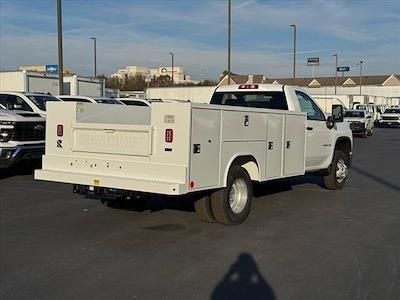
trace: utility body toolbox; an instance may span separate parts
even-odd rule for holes
[[[302,112],[216,105],[187,103],[153,103],[151,107],[132,106],[102,105],[87,103],[58,103],[47,104],[46,145],[46,152],[43,158],[43,169],[34,171],[36,179],[99,187],[105,187],[133,191],[171,195],[179,195],[191,192],[226,187],[228,171],[236,159],[246,158],[242,166],[254,181],[263,181],[291,176],[301,175],[305,173],[305,162],[306,114]]]

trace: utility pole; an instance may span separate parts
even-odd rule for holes
[[[97,52],[96,47],[96,38],[94,37],[90,38],[93,40],[93,44],[94,48],[93,47],[94,54],[93,52],[94,58],[94,76],[96,79],[97,75],[97,61],[96,56]]]
[[[292,27],[294,29],[293,34],[294,34],[293,37],[293,79],[297,78],[296,77],[296,26],[297,25],[293,24],[289,26]]]
[[[59,95],[63,95],[64,94],[63,83],[63,48],[62,27],[62,7],[61,0],[57,0],[57,21],[58,51],[58,70],[59,90]]]
[[[174,53],[172,52],[168,53],[171,55],[172,65],[172,84],[174,84]]]
[[[336,54],[332,55],[335,57],[335,96],[337,93],[337,76],[338,60],[338,55]]]
[[[228,0],[228,85],[230,85],[231,71],[231,0]]]
[[[359,61],[361,62],[357,65],[360,65],[360,70],[359,85],[359,93],[361,96],[362,92],[362,67],[363,61]]]

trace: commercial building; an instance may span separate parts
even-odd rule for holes
[[[192,83],[190,75],[186,74],[180,66],[174,66],[172,73],[172,67],[165,67],[151,68],[140,66],[128,66],[124,69],[120,69],[115,73],[111,74],[111,78],[118,78],[121,80],[125,80],[132,76],[140,75],[145,77],[149,80],[154,79],[161,76],[168,76],[174,79],[174,83],[178,84],[183,83]]]

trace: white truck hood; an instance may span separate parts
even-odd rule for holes
[[[345,118],[344,120],[348,122],[359,122],[364,123],[366,122],[366,118]]]
[[[8,110],[0,109],[0,121],[21,122],[40,122],[45,121],[45,118],[40,115],[41,114],[17,110]]]
[[[381,114],[381,117],[400,117],[400,113],[383,113],[385,114]]]

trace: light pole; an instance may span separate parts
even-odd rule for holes
[[[230,85],[231,71],[231,0],[228,0],[228,63],[228,85]]]
[[[336,54],[332,55],[335,57],[335,96],[337,93],[337,76],[338,60],[338,55]]]
[[[61,0],[57,0],[57,27],[58,47],[58,71],[59,91],[59,95],[63,95],[64,91],[63,86],[63,49],[62,28],[62,7]]]
[[[296,77],[296,26],[297,25],[293,24],[289,26],[292,27],[294,29],[293,34],[294,34],[293,37],[293,79],[297,78]]]
[[[360,65],[360,70],[359,85],[360,89],[359,93],[361,96],[362,92],[361,94],[362,84],[362,67],[363,61],[359,61],[361,62],[356,65]]]
[[[174,53],[172,52],[168,53],[171,55],[172,65],[172,84],[174,84]]]
[[[94,53],[93,51],[94,59],[94,76],[96,79],[97,75],[97,64],[96,53],[97,55],[96,48],[96,39],[95,37],[91,37],[91,38],[93,41],[93,47],[94,47],[93,49]]]

